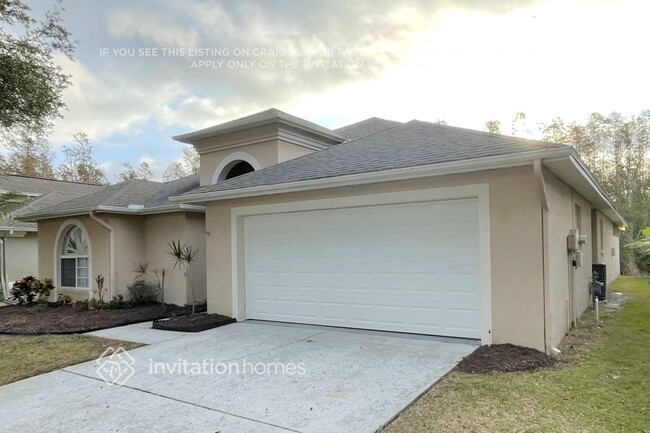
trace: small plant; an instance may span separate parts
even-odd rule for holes
[[[122,309],[124,306],[124,300],[123,295],[119,294],[115,296],[106,304],[106,308],[111,309]]]
[[[95,298],[93,298],[88,301],[88,310],[94,311],[95,310],[99,310],[105,307],[105,302],[101,301],[102,300]]]
[[[166,269],[164,268],[154,268],[153,272],[156,278],[160,294],[160,298],[161,304],[164,304],[164,289],[166,273]]]
[[[158,302],[159,291],[157,284],[145,281],[146,280],[135,280],[133,284],[126,286],[129,292],[130,302],[133,306],[144,305],[149,305]]]
[[[58,294],[57,300],[57,304],[60,306],[64,306],[71,305],[73,302],[72,298],[68,295],[64,294]]]
[[[181,244],[180,240],[177,241],[173,241],[168,244],[170,250],[168,254],[175,260],[174,268],[178,267],[184,274],[192,296],[192,308],[191,315],[195,314],[195,308],[196,302],[194,289],[191,278],[191,264],[196,261],[198,254],[198,249],[186,244]]]
[[[96,276],[95,280],[97,287],[97,289],[93,292],[97,295],[99,300],[102,304],[106,302],[104,300],[104,296],[107,292],[107,290],[108,289],[104,288],[104,277],[100,274]]]
[[[76,310],[87,310],[89,307],[89,300],[85,299],[83,300],[77,301],[73,303],[73,308]]]
[[[144,281],[146,280],[147,272],[148,274],[149,263],[139,261],[141,262],[136,262],[133,269],[132,270],[136,275],[134,281]]]
[[[16,281],[10,291],[11,299],[18,301],[19,304],[26,305],[33,303],[35,298],[36,299],[40,300],[48,298],[51,292],[54,287],[51,279],[46,279],[42,282],[33,276],[28,276]]]

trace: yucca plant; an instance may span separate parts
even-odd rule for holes
[[[178,240],[179,241],[173,241],[168,243],[169,249],[169,255],[175,260],[174,269],[179,268],[184,274],[192,296],[191,315],[195,314],[195,306],[196,302],[194,288],[192,282],[190,269],[193,262],[197,261],[198,249],[193,247]]]

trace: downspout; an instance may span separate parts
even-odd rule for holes
[[[552,346],[551,337],[551,319],[550,314],[551,310],[550,305],[550,281],[548,265],[549,261],[550,242],[549,223],[548,213],[549,207],[541,159],[535,159],[533,162],[533,169],[537,184],[541,201],[541,214],[542,224],[541,228],[542,240],[542,260],[543,282],[543,304],[544,326],[544,345],[546,353],[553,355],[557,355],[561,352],[557,348]]]
[[[6,271],[6,239],[3,235],[0,239],[0,242],[2,246],[0,253],[1,258],[0,265],[0,284],[2,292],[2,300],[8,299],[9,295],[7,284]]]
[[[108,256],[109,264],[109,288],[108,299],[112,299],[112,297],[116,295],[115,288],[115,262],[114,258],[115,248],[115,241],[114,230],[112,226],[103,219],[98,217],[96,214],[96,211],[91,211],[89,215],[92,219],[101,225],[108,230],[109,234],[109,252]]]

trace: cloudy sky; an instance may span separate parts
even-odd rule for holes
[[[403,121],[444,119],[451,125],[482,129],[485,120],[499,119],[506,133],[515,112],[525,112],[532,127],[555,116],[581,121],[591,112],[634,114],[650,107],[649,64],[647,57],[647,21],[650,11],[648,0],[439,0],[435,1],[351,0],[210,0],[63,0],[65,23],[79,42],[75,62],[59,60],[75,84],[64,95],[69,109],[57,124],[51,140],[56,147],[69,141],[75,131],[86,131],[95,147],[96,159],[106,167],[112,182],[123,161],[149,161],[158,178],[167,165],[180,157],[183,145],[172,140],[171,136],[274,107],[334,129],[373,116]],[[52,1],[40,0],[30,2],[37,13],[51,7]]]

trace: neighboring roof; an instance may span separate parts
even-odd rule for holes
[[[373,117],[368,119],[349,125],[336,129],[335,131],[344,135],[352,140],[367,136],[403,124],[403,123],[395,121],[383,119],[377,117]]]
[[[358,174],[468,160],[514,154],[546,149],[569,148],[565,145],[519,138],[413,120],[367,136],[340,144],[335,146],[212,185],[200,187],[188,194],[207,193],[290,183]]]
[[[25,195],[41,195],[56,191],[59,192],[84,194],[88,194],[100,190],[103,186],[83,183],[72,182],[39,178],[17,175],[0,175],[0,191],[15,192],[21,193]]]
[[[94,193],[77,197],[58,204],[22,214],[19,218],[23,220],[32,221],[45,218],[66,215],[74,215],[97,211],[113,213],[130,213],[141,214],[165,212],[181,209],[194,210],[201,210],[197,207],[181,205],[168,201],[169,196],[181,194],[195,188],[199,185],[198,173],[177,180],[165,183],[145,180],[133,180],[113,185],[109,185]]]
[[[172,137],[174,140],[191,144],[202,139],[213,137],[268,125],[282,125],[289,126],[338,142],[346,141],[346,137],[337,132],[273,108],[267,110],[217,125],[189,133]]]

